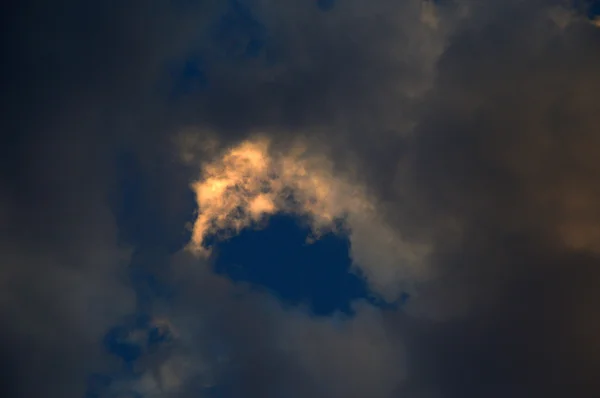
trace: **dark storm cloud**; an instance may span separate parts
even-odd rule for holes
[[[597,255],[597,183],[600,178],[598,157],[589,151],[598,145],[599,132],[595,119],[599,113],[597,94],[600,90],[598,49],[600,37],[598,30],[581,19],[560,30],[538,7],[517,3],[511,7],[498,7],[492,15],[485,13],[457,32],[439,62],[436,82],[423,107],[425,113],[416,129],[413,171],[420,192],[429,198],[435,217],[451,214],[461,223],[463,237],[455,255],[438,259],[442,279],[421,291],[423,308],[414,310],[449,317],[454,310],[462,319],[438,327],[434,336],[420,337],[437,347],[425,354],[415,347],[415,363],[421,362],[432,379],[441,396],[594,396],[600,388],[594,375],[600,365],[597,347],[598,317],[592,303],[598,301],[600,272]],[[426,347],[422,342],[407,346]]]
[[[561,2],[438,2],[437,16],[417,2],[361,1],[315,2],[132,2],[91,4],[35,1],[5,6],[3,29],[2,174],[0,197],[2,271],[0,368],[5,396],[82,397],[88,374],[121,369],[118,357],[102,351],[103,334],[118,323],[136,307],[169,319],[179,341],[137,363],[139,373],[120,378],[102,391],[135,391],[150,396],[196,396],[199,390],[209,396],[215,387],[250,396],[405,396],[409,397],[596,396],[600,389],[594,373],[600,368],[598,299],[600,241],[598,127],[600,80],[600,31],[582,18],[563,12],[563,28],[549,19],[547,7]],[[266,131],[282,144],[299,132],[327,146],[338,168],[358,168],[361,177],[384,204],[383,210],[399,232],[434,242],[432,261],[435,277],[420,284],[405,313],[384,312],[360,306],[355,319],[317,320],[299,310],[289,312],[262,295],[252,294],[202,270],[197,260],[169,259],[192,211],[188,184],[194,172],[179,164],[172,142],[183,128],[214,133],[224,144],[244,138],[249,131]],[[162,276],[182,292],[175,298],[144,302],[139,286],[128,282],[127,265]],[[125,206],[115,195],[118,173],[123,187],[146,179],[139,194],[149,207]],[[134,231],[158,224],[163,232],[141,238]],[[446,237],[446,219],[456,234]],[[136,160],[119,162],[123,151]]]
[[[358,144],[354,149],[377,185],[372,186],[390,200],[389,213],[406,222],[397,226],[402,230],[421,229],[435,236],[442,250],[433,257],[439,277],[419,287],[419,294],[408,310],[412,317],[392,322],[390,333],[405,341],[409,366],[405,383],[398,376],[398,396],[563,396],[595,396],[599,387],[593,373],[600,367],[597,345],[598,316],[592,304],[598,301],[597,285],[600,281],[597,260],[597,202],[598,162],[593,148],[597,147],[598,84],[598,29],[575,15],[567,26],[558,26],[543,3],[474,4],[470,15],[448,39],[448,46],[438,62],[433,88],[418,104],[414,135],[399,141],[383,135],[381,147],[360,148],[360,137],[350,135]],[[371,85],[356,89],[361,105],[355,108],[340,100],[336,115],[349,122],[374,115],[367,106]],[[457,221],[459,238],[441,236],[434,229],[444,217]],[[400,107],[404,96],[392,95],[375,84],[372,94]],[[397,159],[399,171],[380,161],[392,156],[398,147],[404,147],[407,160]],[[381,120],[373,116],[371,128],[385,130]],[[398,204],[399,199],[411,210],[417,214],[407,214]],[[334,377],[324,382],[333,388],[340,380]],[[394,75],[383,74],[382,80],[394,81]],[[332,136],[340,124],[330,123]]]
[[[104,3],[85,4],[68,2],[22,2],[3,5],[2,66],[2,178],[0,188],[2,227],[0,243],[2,255],[1,299],[3,375],[10,396],[82,397],[88,374],[112,367],[100,344],[104,331],[135,308],[135,297],[126,279],[130,250],[117,243],[117,229],[108,201],[114,168],[113,159],[118,137],[130,134],[138,101],[146,92],[156,60],[152,51],[160,47],[160,40],[138,40],[135,35],[160,35],[162,23],[142,26],[157,9],[153,7],[136,11],[131,3],[116,8]]]

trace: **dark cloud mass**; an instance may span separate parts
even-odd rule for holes
[[[332,1],[200,0],[93,2],[30,0],[2,5],[0,157],[0,396],[64,398],[153,397],[380,397],[435,398],[600,396],[600,42],[599,4],[595,1],[343,0]],[[344,227],[327,229],[330,218]],[[201,243],[216,250],[203,256]],[[213,217],[200,226],[197,215]]]

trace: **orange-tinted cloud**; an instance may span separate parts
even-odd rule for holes
[[[324,156],[316,155],[308,150],[308,145],[298,142],[286,151],[271,150],[269,140],[263,137],[255,137],[226,150],[218,159],[202,165],[201,178],[192,184],[199,210],[193,226],[192,238],[188,248],[200,256],[209,256],[210,250],[202,245],[207,236],[234,234],[247,227],[258,226],[269,216],[278,213],[292,214],[303,217],[307,217],[315,236],[331,231],[338,232],[336,225],[341,221],[350,236],[352,257],[355,263],[362,268],[373,288],[385,295],[393,296],[398,293],[398,283],[409,276],[413,277],[423,271],[424,259],[429,251],[428,245],[405,242],[392,227],[386,224],[377,210],[377,201],[369,195],[363,186],[333,171],[333,164]]]

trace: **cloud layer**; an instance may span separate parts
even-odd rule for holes
[[[293,214],[307,218],[316,239],[324,232],[333,231],[350,234],[351,252],[356,264],[366,274],[374,288],[392,300],[398,295],[403,282],[425,275],[425,259],[429,250],[426,244],[404,242],[377,212],[377,204],[373,198],[369,198],[363,187],[334,174],[331,163],[325,157],[309,154],[305,144],[299,142],[293,145],[288,153],[271,153],[268,140],[264,138],[254,138],[226,151],[221,158],[202,167],[200,180],[192,184],[192,188],[195,192],[199,211],[194,225],[189,249],[198,254],[206,256],[210,250],[203,246],[204,240],[214,234],[238,233],[244,228],[257,227],[272,214]]]
[[[189,397],[193,396],[394,397],[597,396],[600,391],[600,319],[594,304],[600,299],[599,141],[600,31],[594,22],[593,2],[543,1],[336,1],[217,1],[127,2],[83,6],[67,0],[49,4],[33,1],[7,6],[3,16],[3,102],[0,185],[0,250],[3,260],[0,294],[2,397]],[[350,237],[352,258],[374,293],[393,299],[408,288],[412,299],[399,310],[382,310],[357,301],[355,316],[316,317],[303,308],[286,308],[273,297],[236,284],[213,273],[204,239],[234,234],[245,228],[268,228],[268,216],[282,212],[304,217],[316,234],[332,229]]]

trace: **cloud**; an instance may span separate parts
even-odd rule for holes
[[[341,313],[328,317],[313,317],[306,308],[288,308],[269,295],[255,292],[233,284],[229,280],[212,274],[206,269],[198,266],[198,261],[188,253],[182,253],[177,257],[178,278],[184,286],[189,286],[178,300],[177,308],[171,315],[174,324],[182,333],[187,349],[196,353],[192,358],[203,363],[210,358],[208,347],[219,347],[220,361],[213,357],[210,368],[214,373],[216,382],[231,394],[244,393],[254,396],[276,396],[282,394],[294,396],[363,396],[366,392],[377,396],[389,396],[407,377],[404,350],[401,338],[389,333],[385,320],[379,310],[364,303],[356,303],[356,316],[349,317]],[[200,391],[198,383],[189,382],[180,392],[185,396],[193,396]],[[197,355],[201,350],[206,350],[204,355]]]
[[[12,382],[4,396],[80,397],[84,393],[86,376],[94,372],[116,374],[110,389],[148,395],[194,396],[213,387],[248,396],[344,396],[348,395],[462,397],[497,396],[597,396],[599,362],[597,313],[599,269],[597,126],[599,81],[598,28],[577,12],[553,13],[562,1],[434,2],[354,1],[336,2],[326,13],[314,2],[248,1],[245,9],[218,1],[100,4],[90,11],[69,0],[46,5],[34,1],[11,5],[2,16],[8,34],[2,39],[6,62],[2,64],[3,102],[0,185],[0,249],[6,264],[1,276],[2,371]],[[332,219],[344,218],[352,243],[352,257],[367,275],[374,290],[392,296],[411,284],[411,300],[403,311],[385,312],[362,306],[353,319],[321,319],[281,308],[273,298],[247,291],[212,273],[206,259],[171,252],[176,245],[122,242],[128,231],[107,199],[115,191],[115,159],[124,149],[133,154],[149,184],[138,201],[153,204],[140,213],[144,226],[165,225],[159,236],[185,245],[185,213],[194,224],[196,249],[206,235],[262,224],[262,218],[277,211],[306,215],[315,230],[333,228]],[[120,358],[103,351],[100,341],[105,333],[137,309],[168,320],[178,332],[177,348],[142,357],[140,374],[123,374]],[[174,297],[144,298],[128,277],[133,268],[161,277],[177,291]],[[214,36],[220,17],[242,12],[255,28]],[[179,93],[171,64],[199,78],[197,89]],[[193,206],[187,203],[191,183],[195,190],[199,219],[192,220]],[[182,130],[213,139],[211,147],[191,133],[181,139]],[[179,164],[182,146],[188,160]],[[185,139],[175,151],[172,142]]]
[[[10,220],[0,238],[0,247],[4,266],[1,279],[0,313],[4,326],[2,337],[2,354],[15,359],[5,374],[15,373],[9,382],[15,384],[12,392],[6,396],[32,396],[47,390],[48,396],[76,396],[83,393],[87,374],[95,365],[104,366],[105,362],[99,343],[106,329],[135,308],[135,296],[125,281],[130,251],[117,245],[114,226],[108,208],[91,196],[78,195],[82,203],[70,203],[64,193],[71,188],[54,188],[50,196],[45,187],[38,186],[36,191],[43,199],[28,197],[32,207],[25,206],[21,203],[8,206]],[[77,221],[78,216],[90,223],[85,227]]]
[[[323,156],[311,155],[303,142],[293,143],[287,153],[271,153],[268,138],[253,138],[225,151],[220,158],[203,165],[201,179],[192,184],[198,205],[198,215],[193,227],[189,249],[201,255],[207,255],[210,249],[202,246],[208,237],[222,233],[235,234],[248,227],[257,226],[269,216],[278,213],[294,214],[300,217],[307,217],[317,240],[321,233],[339,230],[339,223],[344,224],[340,233],[348,231],[351,247],[351,254],[357,266],[361,267],[373,287],[393,301],[399,295],[402,283],[426,274],[426,258],[430,248],[425,244],[405,242],[377,213],[377,205],[362,186],[334,173],[330,162]]]
[[[597,162],[587,149],[594,146],[596,140],[594,115],[597,107],[595,100],[598,82],[591,70],[598,60],[586,47],[592,48],[597,32],[584,24],[576,24],[565,31],[551,26],[541,11],[517,8],[512,16],[512,24],[476,27],[465,31],[446,52],[440,64],[437,89],[431,93],[432,104],[426,113],[432,116],[417,128],[418,165],[425,172],[440,173],[439,185],[431,184],[432,190],[448,192],[447,204],[462,212],[460,218],[474,218],[477,211],[481,221],[553,241],[566,249],[593,250],[595,215],[589,200],[593,201]],[[501,33],[505,36],[496,46],[487,48],[487,40],[499,40]],[[430,155],[436,149],[439,155],[433,162]],[[509,55],[519,61],[512,64],[507,62]],[[440,129],[439,122],[447,123],[445,129]],[[460,146],[453,146],[453,140],[460,140]],[[469,54],[474,50],[480,52],[476,57]],[[444,143],[448,150],[442,153]],[[480,189],[487,184],[490,189]]]
[[[315,320],[302,313],[287,315],[284,319],[278,342],[283,351],[290,354],[319,386],[318,396],[338,396],[361,397],[367,395],[378,397],[393,396],[396,390],[407,377],[404,351],[401,342],[388,335],[381,315],[373,308],[358,305],[357,316],[351,319]]]

